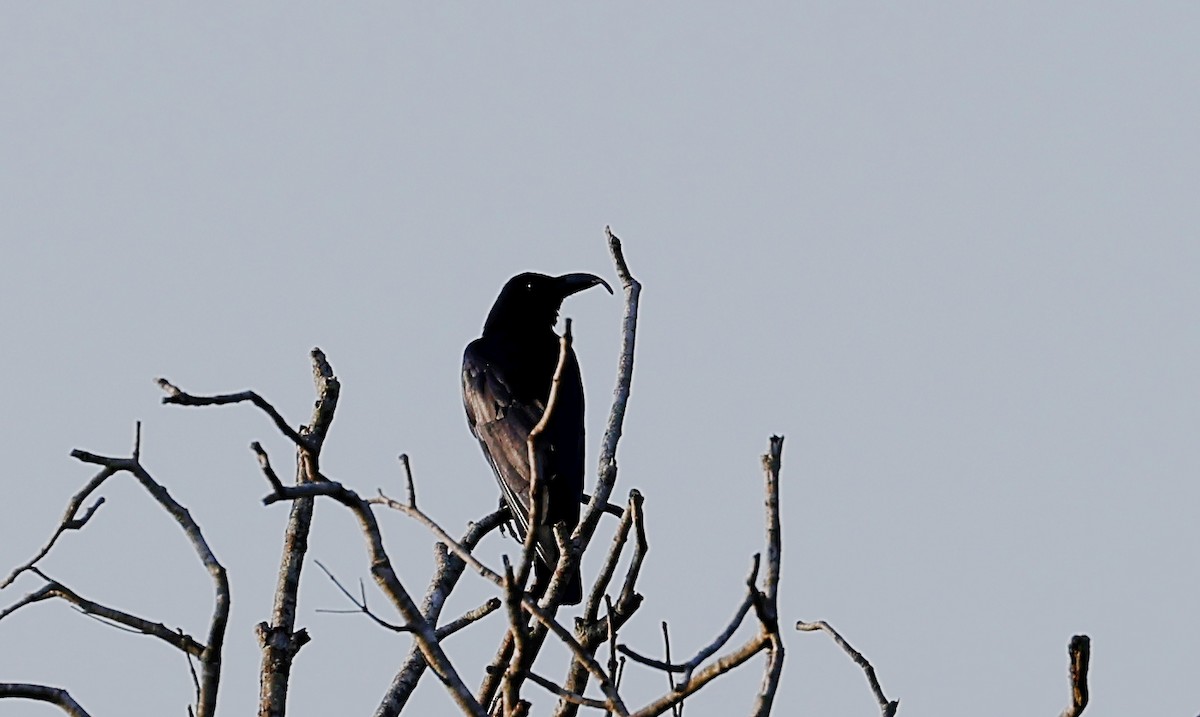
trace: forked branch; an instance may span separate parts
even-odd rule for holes
[[[293,486],[279,485],[271,481],[273,492],[262,500],[264,504],[323,496],[332,498],[351,510],[358,520],[366,542],[371,565],[370,572],[380,587],[412,630],[426,660],[435,670],[461,711],[479,717],[483,717],[485,710],[469,691],[441,647],[436,631],[421,613],[396,574],[384,545],[378,524],[369,502],[359,497],[357,493],[321,475],[316,475],[317,480]]]

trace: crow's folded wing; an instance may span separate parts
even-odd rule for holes
[[[530,404],[518,401],[512,395],[509,387],[490,362],[481,356],[476,345],[471,344],[464,354],[462,377],[463,400],[471,431],[478,440],[493,469],[506,501],[522,533],[528,530],[529,513],[530,475],[528,448],[528,438],[531,431],[540,420],[544,409],[541,400]],[[556,557],[551,533],[550,555],[542,555],[543,559]],[[541,515],[546,516],[545,505]]]

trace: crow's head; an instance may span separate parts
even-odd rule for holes
[[[484,334],[496,331],[543,331],[554,327],[562,302],[566,297],[596,285],[602,285],[612,294],[612,289],[602,278],[588,273],[572,273],[555,277],[537,273],[523,273],[512,278],[505,284],[491,310],[484,327]]]

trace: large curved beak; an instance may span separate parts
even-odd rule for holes
[[[562,289],[562,295],[564,298],[597,285],[602,285],[610,294],[614,293],[610,285],[603,279],[595,275],[587,273],[571,273],[556,277],[555,279]]]

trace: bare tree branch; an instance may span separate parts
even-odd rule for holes
[[[621,281],[625,298],[622,321],[622,337],[614,397],[604,435],[599,460],[597,487],[584,511],[579,524],[571,538],[581,552],[590,540],[615,484],[617,472],[616,453],[623,429],[624,418],[631,392],[638,309],[641,285],[631,274],[624,256],[620,240],[607,226],[606,234],[618,277]]]
[[[370,573],[407,623],[413,628],[414,635],[426,659],[444,683],[461,710],[477,717],[484,717],[486,711],[468,690],[441,647],[434,629],[422,615],[397,576],[382,541],[379,527],[369,502],[364,500],[353,491],[323,476],[317,475],[318,480],[294,486],[283,486],[283,491],[277,490],[262,500],[267,505],[283,500],[328,496],[350,509],[358,519],[367,544],[371,564]]]
[[[608,704],[604,701],[587,697],[567,691],[550,680],[530,671],[525,677],[564,700],[576,705],[602,710],[607,710]]]
[[[204,649],[199,655],[203,687],[197,709],[197,717],[210,717],[214,714],[219,683],[225,632],[228,621],[230,604],[229,582],[224,568],[216,558],[206,541],[199,527],[186,508],[173,499],[164,487],[152,478],[139,462],[132,459],[105,457],[76,449],[70,454],[81,462],[100,465],[112,473],[125,471],[134,476],[143,487],[178,524],[192,544],[194,550],[212,578],[214,586],[214,608]]]
[[[340,383],[321,349],[313,348],[311,352],[313,375],[317,396],[306,435],[309,442],[308,447],[315,458],[319,454],[332,423],[340,393]]]
[[[307,541],[311,526],[314,507],[312,500],[298,500],[293,503],[289,512],[270,620],[256,626],[261,649],[259,717],[283,717],[286,711],[287,694],[293,663],[298,652],[311,639],[305,629],[295,629],[300,582],[308,547]],[[296,483],[301,484],[314,480],[319,473],[320,453],[334,415],[340,393],[340,384],[324,354],[318,347],[310,352],[316,397],[309,424],[300,428],[296,460]],[[258,459],[269,482],[274,474],[266,454],[256,442]],[[281,484],[276,476],[272,487]]]
[[[838,646],[857,664],[862,668],[867,678],[873,694],[880,707],[883,717],[893,717],[898,709],[899,701],[889,701],[885,695],[878,680],[875,670],[869,661],[859,652],[855,649],[831,626],[825,621],[808,622],[798,621],[795,628],[800,631],[821,631],[829,634]]]
[[[80,530],[87,524],[106,499],[100,496],[82,516],[77,515],[84,501],[110,477],[117,471],[105,467],[72,497],[56,530],[36,555],[24,564],[14,569],[0,584],[0,591],[9,586],[23,573],[30,570],[43,558],[47,555],[61,535],[68,530]]]
[[[637,314],[641,285],[630,274],[619,240],[606,226],[606,234],[616,270],[623,287],[625,298],[622,325],[622,340],[614,396],[600,454],[597,486],[577,525],[571,535],[572,559],[577,562],[587,549],[614,487],[617,475],[616,452],[623,428],[624,417],[630,395],[636,334]],[[541,626],[535,626],[530,639],[529,660],[535,659],[547,634]],[[557,594],[553,581],[541,603],[553,616],[558,606],[555,601]],[[481,695],[489,701],[497,686],[496,675],[489,674],[481,688]],[[510,642],[506,637],[497,654],[497,661],[504,661],[511,650]],[[519,668],[527,671],[532,663],[528,662]],[[562,560],[557,575],[563,575]],[[570,706],[567,713],[572,713],[576,706]]]
[[[766,485],[766,528],[767,558],[762,591],[756,586],[761,557],[755,554],[751,571],[746,581],[748,593],[731,622],[717,638],[686,663],[676,665],[647,658],[621,645],[622,652],[636,661],[669,672],[683,672],[683,679],[667,694],[636,713],[637,717],[650,717],[672,708],[712,679],[749,659],[752,655],[765,650],[768,658],[764,670],[763,680],[751,712],[758,717],[765,717],[771,710],[782,672],[783,648],[777,620],[777,599],[781,552],[781,534],[779,518],[779,475],[783,441],[782,437],[772,436],[769,451],[762,458]],[[757,636],[734,652],[724,656],[697,673],[693,672],[701,663],[719,650],[732,636],[752,607],[761,625]]]
[[[599,606],[614,574],[619,560],[627,541],[633,521],[633,511],[628,509],[622,512],[621,520],[614,534],[610,548],[600,572],[597,576],[585,605],[583,614],[581,619],[586,622],[595,621],[598,615]],[[639,505],[643,501],[639,491],[632,490],[629,499],[631,505],[636,500]]]
[[[450,553],[445,544],[440,542],[435,544],[435,572],[426,591],[422,607],[422,614],[430,624],[437,624],[446,600],[459,581],[466,567],[465,561]],[[375,713],[375,717],[395,717],[400,713],[428,666],[418,645],[414,645],[402,667],[393,679],[388,691]],[[473,550],[481,539],[505,522],[510,517],[507,508],[502,508],[469,525],[466,533],[460,542],[466,551]],[[415,496],[415,489],[409,497]],[[415,499],[409,503],[415,505]],[[442,636],[440,627],[438,633]]]
[[[630,491],[629,502],[615,533],[603,566],[586,603],[583,616],[576,621],[575,634],[581,645],[593,654],[608,639],[610,623],[618,629],[627,622],[641,605],[643,598],[636,590],[636,584],[648,547],[645,533],[642,495],[635,489]],[[608,602],[605,593],[628,540],[630,532],[635,533],[634,552],[627,569],[623,586],[616,602],[604,619],[597,618],[598,606],[602,597]],[[587,685],[589,674],[581,663],[574,661],[570,665],[564,689],[573,693],[582,693]],[[561,699],[555,713],[556,717],[569,717],[576,714],[579,704]]]
[[[736,650],[720,658],[695,674],[686,685],[679,685],[676,691],[663,696],[631,715],[631,717],[654,717],[661,714],[702,688],[714,679],[744,663],[759,652],[770,648],[770,636],[761,632]]]
[[[286,698],[292,663],[298,650],[311,639],[304,630],[294,630],[300,577],[307,548],[307,538],[311,525],[313,505],[309,499],[293,502],[285,532],[284,546],[271,620],[257,625],[257,632],[263,651],[260,687],[259,714],[264,717],[282,717],[286,708]],[[341,386],[322,351],[315,348],[310,352],[317,395],[310,423],[299,430],[293,429],[274,407],[254,391],[210,396],[198,396],[187,393],[165,379],[157,378],[157,383],[168,395],[162,399],[162,403],[189,406],[201,406],[251,402],[270,417],[280,432],[297,446],[297,483],[303,482],[319,471],[319,455],[334,415]],[[274,487],[281,484],[260,445],[257,441],[252,446],[259,458],[260,465]]]
[[[326,566],[318,560],[314,560],[315,564],[357,609],[353,610],[338,611],[325,609],[317,612],[336,613],[360,613],[365,615],[378,625],[394,632],[412,632],[412,627],[405,625],[395,625],[384,620],[371,611],[367,605],[365,592],[361,599],[357,598],[344,587]]]
[[[0,699],[7,698],[14,698],[45,702],[56,705],[64,712],[72,717],[90,717],[88,712],[74,700],[68,692],[64,689],[41,685],[17,683],[0,683]]]
[[[538,422],[531,430],[527,440],[528,463],[530,467],[529,498],[527,524],[518,566],[514,572],[505,556],[505,572],[503,584],[509,616],[510,631],[503,643],[512,643],[511,658],[503,679],[504,714],[509,717],[528,707],[521,704],[520,693],[523,680],[541,646],[541,640],[532,642],[528,622],[521,613],[520,598],[525,590],[533,563],[539,553],[548,559],[550,551],[538,549],[538,541],[542,530],[543,512],[546,507],[545,488],[542,480],[544,455],[541,438],[557,407],[562,377],[572,345],[572,321],[568,317],[560,340],[559,353],[546,405]],[[540,587],[544,602],[552,606],[557,604],[557,595],[572,566],[578,559],[555,525],[552,529],[558,548],[558,558],[548,583]]]
[[[504,677],[503,688],[504,716],[509,717],[518,714],[519,710],[529,708],[521,706],[520,691],[523,677],[517,670],[523,659],[529,636],[529,628],[521,607],[522,586],[515,575],[507,556],[503,556],[504,574],[503,585],[511,635],[514,647],[512,661]],[[532,534],[534,524],[531,522],[528,534]]]
[[[546,406],[539,421],[530,432],[527,441],[528,461],[530,468],[528,527],[522,548],[520,563],[516,572],[517,589],[524,591],[536,552],[538,532],[543,520],[542,512],[545,506],[542,464],[541,438],[556,408],[564,369],[572,344],[572,321],[567,317],[564,332],[560,339],[560,350],[549,393]],[[514,664],[516,678],[519,684],[520,668]],[[560,563],[569,557],[560,551]]]
[[[684,673],[678,688],[683,689],[690,682],[692,674],[697,667],[723,647],[731,638],[741,624],[754,603],[755,583],[759,569],[760,555],[756,553],[753,557],[751,571],[746,581],[749,591],[725,629],[711,642],[700,650],[692,659],[680,664],[673,664],[656,660],[645,656],[624,645],[620,645],[618,649],[624,654],[637,662],[650,667],[672,673]]]
[[[197,396],[185,392],[164,378],[157,378],[156,383],[167,395],[161,399],[162,403],[184,406],[197,406],[224,405],[249,401],[269,416],[280,431],[295,444],[301,447],[305,446],[305,440],[296,430],[291,427],[278,411],[255,391],[249,390],[237,393],[206,396]]]
[[[554,616],[527,593],[521,595],[521,606],[559,639],[588,669],[599,682],[614,711],[623,717],[628,714],[623,702],[601,666],[580,645],[568,631],[555,621]],[[367,501],[371,504],[383,505],[413,518],[427,527],[453,552],[482,576],[500,588],[504,588],[504,578],[481,562],[448,535],[438,524],[417,508],[396,501],[381,493]],[[289,490],[299,492],[325,488],[321,485],[308,485]]]
[[[661,623],[664,647],[664,662],[669,665],[671,662],[671,656],[670,641],[668,623],[664,619]],[[673,672],[667,669],[666,674],[668,682],[669,691],[674,691],[676,688]],[[683,702],[681,701],[676,705],[671,706],[674,717],[680,717],[683,707]]]
[[[479,606],[465,613],[458,618],[437,628],[436,633],[439,640],[444,639],[492,613],[501,608],[502,602],[499,598],[494,597],[489,599]]]
[[[206,647],[179,630],[173,630],[160,623],[155,623],[140,617],[103,605],[82,597],[59,582],[48,577],[35,568],[32,569],[47,581],[42,588],[27,595],[15,604],[0,612],[0,620],[27,605],[55,598],[61,599],[76,606],[84,613],[124,626],[132,631],[157,638],[191,655],[199,657]]]
[[[761,457],[765,480],[766,568],[761,592],[752,589],[756,613],[769,639],[768,656],[760,688],[750,713],[755,717],[766,717],[770,714],[781,677],[784,654],[784,649],[779,626],[777,599],[781,564],[782,548],[779,491],[780,487],[779,475],[781,467],[783,442],[783,436],[771,436],[767,453]]]
[[[400,454],[399,459],[404,469],[406,482],[406,490],[409,505],[416,506],[416,493],[414,480],[409,457],[407,454]]]
[[[1080,717],[1089,702],[1088,683],[1087,678],[1090,659],[1090,638],[1086,635],[1074,635],[1071,640],[1068,649],[1070,664],[1069,674],[1071,690],[1071,704],[1061,713],[1060,717]]]

